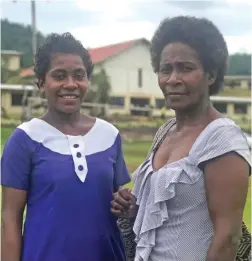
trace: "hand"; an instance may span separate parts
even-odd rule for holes
[[[137,211],[136,200],[130,189],[125,188],[121,188],[117,192],[113,194],[113,200],[111,203],[111,213],[118,217],[128,218],[132,218],[136,216]]]

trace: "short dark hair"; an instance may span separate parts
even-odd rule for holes
[[[227,46],[223,36],[215,25],[207,19],[188,16],[180,16],[172,18],[167,18],[162,21],[155,32],[151,42],[151,60],[154,72],[159,72],[160,58],[162,51],[167,44],[174,42],[180,42],[188,45],[198,53],[205,72],[210,72],[217,71],[216,81],[210,86],[209,93],[210,95],[217,94],[222,87],[224,80],[224,76],[227,70],[228,52]]]
[[[93,68],[93,64],[90,56],[88,50],[83,47],[82,43],[74,38],[71,34],[67,32],[68,33],[59,34],[53,33],[48,36],[43,44],[39,47],[35,56],[34,66],[34,70],[37,80],[41,80],[42,82],[45,80],[45,76],[49,69],[52,57],[54,55],[58,53],[74,54],[79,55],[82,59],[86,69],[88,80],[92,74]]]

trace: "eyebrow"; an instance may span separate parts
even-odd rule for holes
[[[51,73],[58,72],[65,72],[69,71],[63,68],[57,68],[53,70],[52,69]],[[73,72],[77,71],[81,71],[86,73],[86,72],[85,68],[77,68],[73,70]]]
[[[175,64],[182,63],[186,63],[195,64],[195,62],[191,60],[179,60],[181,61],[176,61]],[[166,60],[163,61],[160,61],[161,64],[170,64],[172,63]]]

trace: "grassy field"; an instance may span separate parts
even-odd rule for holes
[[[251,96],[251,91],[250,89],[236,88],[229,88],[228,87],[224,88],[220,93],[219,92],[217,96],[223,96],[232,97],[236,97],[243,98],[241,97],[247,98],[245,97],[250,98]]]
[[[131,142],[133,143],[125,142],[123,144],[123,149],[127,165],[130,172],[131,173],[138,167],[145,158],[147,154],[151,144],[151,142],[144,141],[140,141],[138,142]],[[251,231],[251,187],[250,187],[245,209],[244,214],[244,220]],[[2,150],[4,145],[12,130],[13,129],[3,128],[1,130],[1,152]],[[130,183],[126,186],[131,187],[132,187],[132,183]]]

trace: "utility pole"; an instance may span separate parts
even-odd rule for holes
[[[36,22],[36,7],[35,0],[30,0],[31,2],[31,22],[32,38],[32,56],[33,56],[32,60],[33,60],[36,53],[37,43],[37,39],[36,35],[37,37]],[[17,3],[18,0],[12,0],[13,3]]]
[[[32,37],[31,41],[32,47],[32,65],[34,62],[34,58],[36,53],[37,45],[37,39],[36,20],[36,4],[35,0],[30,0],[31,6],[31,29]],[[26,89],[24,89],[23,97],[22,101],[22,105],[23,111],[21,118],[22,121],[26,120],[30,120],[32,111],[32,104],[29,103],[32,102],[28,100],[27,96],[28,94]],[[34,88],[32,92],[32,96],[35,96],[36,94],[36,90],[37,90],[35,82],[33,82]],[[13,3],[17,3],[17,0],[13,0]],[[26,104],[28,101],[28,107]]]
[[[33,60],[34,58],[36,53],[37,43],[37,39],[36,35],[37,37],[36,26],[36,13],[35,0],[31,0],[31,21],[32,37],[32,48]]]

